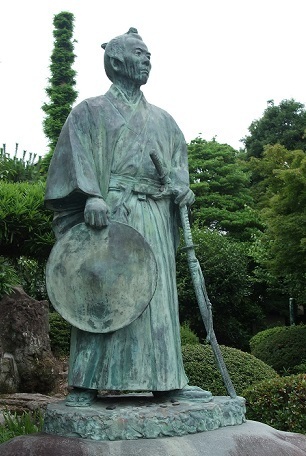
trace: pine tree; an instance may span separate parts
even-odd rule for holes
[[[50,66],[51,74],[46,92],[51,102],[43,104],[42,108],[46,115],[43,124],[43,130],[49,141],[49,153],[51,156],[56,145],[59,134],[66,119],[71,110],[78,93],[75,89],[76,82],[75,80],[76,72],[72,67],[75,59],[73,34],[74,26],[74,15],[69,12],[62,12],[54,16],[53,22],[54,28],[53,34],[54,38],[54,47],[51,56],[51,62]]]

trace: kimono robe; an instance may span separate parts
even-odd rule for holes
[[[186,143],[182,134],[172,117],[164,111],[148,103],[142,93],[135,104],[130,103],[114,84],[105,95],[85,100],[72,110],[63,128],[49,169],[45,199],[47,207],[55,211],[54,224],[55,234],[59,237],[75,224],[84,221],[83,214],[87,196],[102,196],[111,208],[111,219],[126,223],[140,232],[151,246],[156,258],[158,269],[158,280],[155,293],[147,308],[135,321],[119,330],[105,334],[90,333],[76,328],[72,328],[69,368],[69,382],[70,386],[104,390],[131,390],[164,391],[183,388],[188,382],[182,363],[176,282],[175,254],[178,241],[178,209],[170,192],[163,191],[159,176],[149,154],[154,149],[170,174],[172,188],[185,188],[189,186]]]

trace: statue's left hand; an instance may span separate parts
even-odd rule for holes
[[[108,225],[108,220],[109,208],[105,201],[101,198],[95,197],[89,197],[86,202],[84,213],[84,217],[85,223],[95,228],[100,229]]]
[[[194,202],[195,200],[195,196],[191,189],[188,187],[184,187],[179,189],[175,189],[174,193],[175,195],[175,203],[179,205],[179,207],[182,207],[186,205],[187,207],[191,206]]]

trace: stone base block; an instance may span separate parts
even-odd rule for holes
[[[137,456],[141,455],[150,456],[306,456],[306,435],[281,432],[259,422],[249,421],[241,425],[224,427],[216,430],[178,437],[168,437],[156,439],[146,439],[115,441],[106,441],[96,442],[86,439],[62,437],[54,435],[38,434],[17,437],[10,441],[0,445],[0,456],[7,456],[122,456]]]
[[[128,394],[119,396],[109,396],[101,398],[90,407],[67,407],[64,401],[48,405],[45,416],[44,431],[49,434],[100,441],[108,440],[112,441],[117,440],[149,439],[156,438],[178,436],[217,429],[221,427],[242,424],[245,420],[245,400],[240,397],[233,399],[221,396],[215,398],[209,402],[183,401],[166,401],[162,399],[156,399],[151,395],[136,395]]]

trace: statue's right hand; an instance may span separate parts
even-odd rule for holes
[[[100,229],[108,225],[108,220],[109,208],[105,201],[101,198],[97,197],[89,197],[86,202],[84,213],[84,217],[85,223],[95,228]]]

